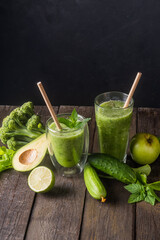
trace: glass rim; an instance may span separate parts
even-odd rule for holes
[[[53,123],[54,121],[52,117],[50,117],[46,122],[46,128],[50,131],[54,133],[63,134],[65,134],[78,131],[81,129],[85,129],[83,128],[85,127],[87,123],[86,124],[81,126],[81,127],[75,129],[74,127],[73,129],[71,128],[68,132],[68,128],[66,131],[54,130],[50,128],[48,124],[51,119]],[[61,113],[56,115],[58,116],[56,117],[67,116],[71,116],[71,113]],[[81,118],[83,120],[86,118],[84,117],[83,116],[78,114],[78,118]]]
[[[97,102],[97,98],[100,97],[100,96],[108,93],[113,94],[122,94],[126,96],[127,98],[128,96],[128,94],[123,92],[117,91],[108,91],[110,92],[105,92],[100,94],[96,96],[94,100],[94,104],[103,109],[106,109],[104,107],[100,106],[101,102],[100,104],[98,103]],[[132,97],[128,106],[129,107],[124,108],[124,110],[130,108],[134,105],[134,101],[133,97]],[[123,107],[115,107],[111,108],[116,110],[119,109],[123,109]],[[103,102],[105,102],[104,100]]]

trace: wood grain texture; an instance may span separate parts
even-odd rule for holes
[[[114,180],[102,179],[107,191],[107,201],[104,203],[98,202],[100,201],[93,199],[87,191],[86,197],[84,213],[81,234],[81,239],[104,240],[104,239],[111,240],[132,240],[134,237],[135,215],[135,205],[131,205],[127,203],[129,194],[124,188],[124,184]],[[135,109],[132,120],[132,124],[130,133],[131,137],[136,133],[136,111]],[[97,127],[94,138],[93,152],[99,152],[98,140]]]
[[[34,198],[34,193],[28,188],[27,183],[27,175],[23,173],[18,172],[14,170],[8,170],[0,173],[0,239],[6,240],[10,239],[11,240],[13,239],[20,240],[24,237],[29,216],[32,205]],[[16,107],[12,106],[0,106],[0,117],[1,117],[0,121],[12,111]]]
[[[80,231],[83,211],[84,202],[85,198],[85,187],[83,179],[83,175],[78,176],[73,178],[68,178],[62,177],[56,174],[56,179],[55,186],[52,191],[46,194],[38,194],[36,197],[35,203],[31,217],[26,237],[27,240],[33,239],[36,240],[44,239],[48,240],[52,239],[57,240],[78,240]],[[93,113],[93,107],[75,107],[78,113],[86,117],[92,117]],[[67,113],[72,111],[74,107],[72,106],[61,106],[59,112],[60,113]],[[90,135],[92,138],[92,128],[90,127]],[[92,122],[90,122],[90,126],[93,126]]]
[[[150,204],[143,202],[139,203],[137,203],[136,210],[136,239],[139,240],[159,240],[160,238],[160,203],[156,203],[155,207],[150,205]],[[146,132],[160,136],[160,109],[154,109],[140,108],[138,111],[138,132]],[[148,178],[150,182],[156,181],[160,180],[160,156],[156,161],[155,163],[151,164],[152,172],[151,171],[151,176]]]
[[[29,189],[27,182],[28,174],[30,173],[23,173],[16,171],[12,169],[4,172],[0,173],[0,239],[7,239],[13,240],[11,239],[21,240],[24,238],[29,218],[33,202],[35,197],[35,193]],[[16,106],[0,106],[0,121],[12,111]],[[42,121],[45,122],[48,117],[49,117],[47,113],[47,108],[43,106],[35,106],[35,111],[42,116]]]
[[[144,202],[133,204],[127,204],[129,193],[123,188],[123,184],[113,180],[102,179],[107,191],[107,203],[101,203],[90,196],[86,190],[83,179],[83,173],[79,177],[71,178],[64,178],[56,174],[56,184],[52,191],[46,194],[36,194],[30,190],[27,184],[28,173],[21,173],[13,170],[10,170],[0,173],[0,240],[20,240],[24,239],[31,240],[53,240],[109,240],[160,240],[160,234],[159,226],[160,218],[160,202],[153,206]],[[134,110],[130,134],[130,138],[137,132],[148,132],[160,136],[160,109],[139,108]],[[95,152],[99,151],[98,144],[97,129],[95,132],[95,116],[93,107],[81,107],[75,106],[78,113],[86,117],[91,117],[92,121],[89,122],[90,136],[90,152]],[[152,169],[152,173],[148,178],[149,182],[160,180],[160,156],[157,161],[151,165]],[[45,106],[36,106],[35,111],[42,116],[42,121],[45,123],[50,116],[49,112]],[[0,123],[5,116],[15,107],[13,106],[0,106]],[[74,106],[61,106],[60,108],[54,107],[55,111],[64,112],[71,112]],[[42,164],[48,166],[53,170],[53,166],[48,156]],[[128,157],[128,163],[134,165],[129,155]]]

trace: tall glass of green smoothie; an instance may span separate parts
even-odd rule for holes
[[[95,99],[95,110],[96,120],[98,131],[100,150],[101,153],[105,153],[118,159],[121,161],[126,162],[127,150],[128,143],[129,137],[129,131],[132,117],[133,107],[133,100],[132,98],[129,105],[127,108],[123,108],[123,107],[128,95],[124,93],[120,92],[108,92],[98,95]]]
[[[69,177],[77,174],[82,172],[83,169],[87,159],[89,143],[89,138],[88,125],[86,122],[85,124],[80,126],[81,127],[71,128],[67,127],[64,123],[60,123],[62,130],[58,130],[55,123],[51,117],[47,122],[46,127],[46,133],[48,145],[48,149],[51,160],[57,172],[64,176],[68,176]],[[59,118],[63,118],[67,119],[69,118],[71,114],[65,113],[67,114],[58,114],[57,117]],[[78,121],[81,122],[85,119],[80,115],[78,115]]]

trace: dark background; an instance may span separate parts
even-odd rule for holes
[[[128,92],[135,77],[137,72],[141,71],[143,74],[134,96],[135,100],[135,106],[152,107],[160,107],[159,93],[160,79],[160,1],[142,0],[50,0],[0,0],[0,32],[1,36],[0,53],[1,62],[0,77],[1,87],[0,104],[5,104],[20,105],[28,100],[32,100],[34,104],[45,105],[35,83],[41,80],[53,105],[67,104],[78,105],[93,105],[94,97],[102,92],[115,90]]]

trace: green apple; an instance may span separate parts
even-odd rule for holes
[[[160,143],[157,137],[151,134],[147,133],[138,133],[131,139],[130,146],[130,151],[132,159],[139,164],[143,165],[146,164],[150,164],[154,162],[158,157],[160,152]]]

